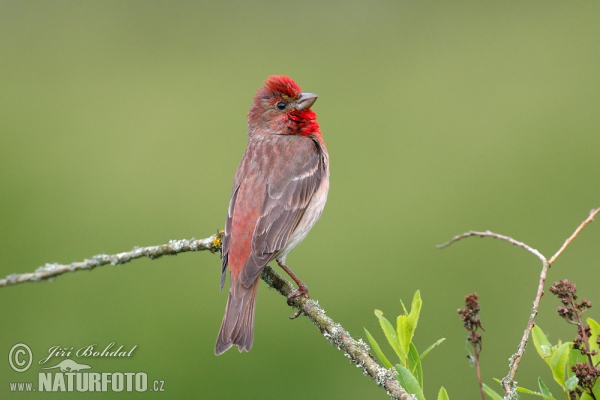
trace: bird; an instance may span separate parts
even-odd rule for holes
[[[248,139],[246,150],[235,174],[222,242],[222,267],[220,287],[222,291],[226,278],[226,271],[229,266],[230,288],[226,308],[215,347],[215,354],[220,355],[236,344],[240,352],[252,350],[254,335],[254,315],[256,298],[261,272],[266,265],[273,260],[296,282],[299,287],[288,295],[287,300],[290,305],[297,296],[309,297],[308,288],[286,265],[286,255],[303,240],[322,214],[329,190],[329,155],[315,113],[311,108],[317,99],[317,94],[303,92],[295,81],[285,75],[271,75],[256,93],[247,117]]]

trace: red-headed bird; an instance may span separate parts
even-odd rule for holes
[[[230,269],[230,291],[225,313],[215,347],[215,355],[221,354],[234,345],[238,346],[239,351],[250,351],[253,341],[255,300],[261,272],[268,262],[275,260],[294,280],[300,287],[288,296],[288,304],[297,296],[309,294],[307,288],[285,264],[286,255],[304,239],[322,213],[327,197],[329,186],[329,164],[328,155],[315,114],[310,108],[317,99],[317,95],[310,93],[302,93],[300,87],[288,76],[270,76],[256,93],[248,115],[248,141],[247,148],[235,175],[222,244],[222,263],[221,288],[223,288],[227,265]]]

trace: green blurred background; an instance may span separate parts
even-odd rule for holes
[[[507,362],[522,334],[537,286],[540,264],[532,255],[499,241],[470,239],[442,251],[434,246],[463,231],[490,229],[526,242],[550,257],[600,200],[600,2],[509,2],[303,1],[297,2],[5,1],[0,2],[0,275],[31,271],[47,262],[69,263],[100,253],[115,253],[180,238],[207,237],[223,226],[233,175],[246,145],[246,115],[254,93],[269,74],[288,74],[305,90],[319,94],[316,110],[331,157],[331,189],[324,215],[307,239],[287,259],[309,288],[312,296],[356,337],[364,337],[363,326],[383,342],[373,310],[377,308],[393,319],[419,288],[425,304],[415,342],[421,350],[442,336],[448,339],[425,359],[425,394],[431,399],[442,384],[453,399],[478,398],[475,370],[468,364],[465,332],[456,313],[468,292],[480,293],[484,332],[483,377],[488,386],[507,374]],[[64,398],[64,394],[10,394],[7,382],[37,381],[38,361],[54,345],[78,348],[88,344],[138,346],[132,359],[87,359],[95,371],[143,371],[165,382],[165,393],[106,394],[106,398],[388,398],[322,338],[307,319],[287,320],[292,311],[281,297],[262,284],[258,297],[254,348],[249,354],[232,351],[215,358],[213,348],[228,294],[219,290],[220,260],[216,254],[192,253],[63,276],[52,282],[0,288],[0,398]],[[600,225],[589,226],[550,270],[549,282],[568,277],[578,284],[580,294],[599,304]],[[553,340],[572,340],[575,332],[554,314],[558,301],[546,295],[537,321]],[[550,384],[552,380],[531,346],[516,377],[520,384],[533,387],[539,374]],[[35,354],[34,367],[21,375],[11,370],[6,359],[11,345],[26,342]]]

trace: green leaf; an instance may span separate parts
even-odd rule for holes
[[[408,330],[408,320],[406,315],[401,315],[397,317],[397,327],[398,343],[400,348],[403,353],[408,354],[409,349],[409,345],[411,341]],[[406,360],[403,364],[406,366]]]
[[[409,346],[412,341],[418,322],[419,317],[422,306],[422,301],[420,295],[420,291],[417,290],[412,300],[410,312],[407,312],[404,302],[400,301],[405,313],[406,314],[398,316],[397,321],[397,333],[399,341],[399,345],[403,352],[407,354],[409,350]]]
[[[541,358],[550,366],[550,359],[552,355],[553,351],[553,347],[549,341],[544,333],[538,325],[535,325],[532,330],[532,337],[535,348]]]
[[[375,310],[375,314],[378,318],[382,329],[388,341],[388,342],[399,358],[402,364],[406,364],[406,352],[403,352],[398,344],[398,338],[396,332],[390,322],[385,318],[380,310]]]
[[[411,310],[408,315],[409,323],[412,328],[413,334],[416,329],[418,322],[422,305],[422,301],[419,290],[417,290],[414,295],[411,305]]]
[[[438,394],[437,400],[449,400],[449,397],[444,387],[442,386],[439,391]]]
[[[423,378],[422,365],[416,348],[412,342],[410,345],[408,355],[408,368],[411,373],[417,380],[422,390],[423,390]]]
[[[381,350],[379,345],[366,328],[364,328],[369,343],[376,354],[380,361],[384,364],[385,368],[390,368],[393,366],[392,365]]]
[[[497,393],[492,389],[484,383],[483,384],[483,389],[486,395],[492,399],[493,400],[502,400],[503,398],[502,396]]]
[[[545,394],[533,391],[532,390],[521,387],[517,387],[517,391],[523,393],[534,395],[540,397],[551,400],[557,400],[550,395]]]
[[[546,384],[542,381],[540,377],[538,377],[538,385],[541,393],[544,394],[551,396],[553,396],[552,395],[549,389]]]
[[[422,360],[432,349],[436,347],[444,341],[446,340],[445,338],[441,338],[436,342],[431,345],[420,355],[419,359]]]
[[[567,391],[571,390],[575,390],[578,384],[578,378],[575,376],[573,376],[568,379],[567,379],[565,383],[565,387]]]
[[[421,388],[416,378],[412,375],[408,369],[398,363],[395,368],[399,375],[397,377],[400,384],[407,392],[415,395],[418,400],[425,400],[425,398]]]
[[[596,340],[600,335],[600,324],[596,321],[594,319],[588,318],[586,321],[589,326],[590,326],[592,335],[589,341],[591,351],[595,350],[599,353],[591,357],[595,366],[600,362],[600,344]]]
[[[409,312],[406,308],[403,302],[402,301],[401,299],[400,302],[403,309],[404,315],[408,315],[409,313]]]
[[[567,363],[569,355],[569,347],[570,343],[566,342],[556,348],[550,360],[550,366],[553,376],[555,380],[559,385],[565,389],[565,378]]]

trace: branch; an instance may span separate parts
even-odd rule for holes
[[[543,258],[542,262],[543,266],[540,275],[538,287],[527,326],[519,343],[516,353],[509,358],[509,373],[502,379],[502,383],[507,399],[516,399],[517,397],[516,391],[517,387],[516,381],[514,379],[516,375],[519,364],[525,352],[529,336],[535,324],[535,318],[538,312],[540,302],[544,292],[543,288],[545,284],[548,269],[550,268],[551,264]]]
[[[124,264],[134,259],[145,257],[151,259],[155,259],[167,255],[175,255],[186,252],[207,250],[213,253],[220,251],[221,241],[223,233],[221,230],[207,239],[171,240],[168,244],[136,248],[128,252],[124,252],[113,255],[100,254],[94,256],[90,259],[65,265],[54,263],[47,263],[31,273],[15,274],[9,275],[4,279],[0,279],[0,287],[27,282],[36,282],[53,278],[66,273],[93,269],[97,267],[109,264],[113,265]]]
[[[389,370],[380,366],[369,353],[369,346],[361,340],[356,341],[340,324],[333,321],[319,305],[317,301],[302,296],[295,299],[293,306],[314,323],[328,341],[340,350],[344,351],[345,356],[349,358],[351,363],[362,369],[364,374],[370,376],[377,384],[385,389],[390,397],[394,399],[411,400],[415,398],[404,390],[396,379],[393,370]],[[285,297],[294,290],[292,285],[268,266],[263,269],[261,277],[270,287],[275,289]]]
[[[524,243],[507,236],[488,231],[483,232],[471,231],[456,236],[446,243],[436,246],[439,248],[444,248],[461,239],[472,236],[489,237],[504,240],[512,244],[523,248],[533,254],[541,260],[542,264],[542,268],[539,282],[531,313],[527,325],[517,349],[516,353],[509,358],[509,374],[501,380],[506,395],[505,399],[517,399],[517,394],[516,392],[517,386],[514,380],[520,362],[525,352],[529,335],[535,324],[535,318],[538,312],[540,302],[544,292],[543,290],[548,270],[552,264],[556,259],[587,224],[593,221],[594,216],[600,213],[600,208],[591,210],[587,219],[583,221],[571,236],[567,239],[563,245],[549,261],[537,250]]]
[[[108,264],[115,265],[128,263],[132,260],[144,257],[154,259],[169,255],[175,255],[186,252],[207,250],[212,253],[220,252],[223,230],[205,239],[193,239],[171,240],[168,244],[138,248],[113,255],[102,254],[94,256],[90,259],[65,265],[56,263],[48,263],[31,273],[15,274],[9,275],[4,279],[0,279],[0,287],[27,282],[36,282],[44,280],[49,280],[66,273],[92,269]],[[405,400],[415,399],[403,389],[395,377],[395,372],[381,367],[369,353],[369,347],[361,340],[356,341],[339,323],[335,323],[315,301],[304,297],[298,297],[293,301],[293,306],[314,323],[326,339],[340,350],[344,350],[344,355],[349,358],[351,363],[362,369],[364,374],[368,375],[394,399]],[[293,291],[293,286],[270,267],[266,266],[263,270],[261,277],[270,287],[276,289],[281,295],[286,296]]]
[[[543,265],[536,295],[526,329],[518,346],[516,353],[511,356],[509,360],[509,372],[507,376],[502,379],[502,384],[508,399],[512,399],[516,398],[516,383],[514,380],[519,364],[525,352],[526,347],[529,335],[534,325],[534,321],[538,311],[548,270],[550,265],[546,259],[539,251],[524,243],[507,236],[488,231],[483,232],[471,231],[456,236],[446,243],[436,246],[439,248],[444,248],[464,238],[473,236],[484,237],[490,237],[506,241],[516,246],[521,247],[533,254],[541,260]]]
[[[552,264],[571,242],[588,223],[593,222],[593,218],[600,212],[600,208],[596,208],[591,210],[589,215],[587,219],[583,221],[570,237],[569,237],[558,251],[553,255],[549,261],[550,264]]]
[[[516,246],[521,247],[525,249],[531,253],[535,255],[543,262],[547,259],[543,256],[540,252],[526,244],[522,242],[516,240],[508,236],[503,235],[492,232],[488,230],[484,232],[476,231],[470,231],[456,236],[449,241],[436,247],[440,249],[447,247],[456,242],[464,238],[473,236],[484,237],[490,237],[498,239],[504,240]]]

